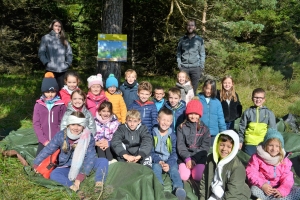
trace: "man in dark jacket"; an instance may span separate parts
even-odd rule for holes
[[[196,29],[196,25],[194,20],[188,20],[187,23],[187,31],[186,35],[181,38],[180,38],[177,49],[177,61],[179,70],[182,70],[186,72],[190,77],[194,91],[195,94],[197,94],[197,90],[200,78],[204,69],[205,57],[205,52],[204,41],[200,36],[196,35],[195,31]]]

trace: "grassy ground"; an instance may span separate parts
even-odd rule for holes
[[[32,127],[32,114],[35,101],[39,98],[41,81],[43,76],[43,72],[37,72],[33,75],[0,75],[0,140],[11,130],[16,130],[20,128],[27,128]],[[0,154],[0,195],[1,199],[75,199],[67,192],[54,192],[30,182],[24,173],[22,165],[18,162],[16,158],[5,158]],[[281,117],[288,113],[288,106],[300,98],[298,97],[290,97],[286,99],[283,91],[267,91],[267,98],[266,105],[275,113],[276,117]],[[167,89],[175,85],[175,77],[170,77],[150,76],[148,77],[139,77],[138,81],[146,80],[151,82],[154,87],[159,85]],[[253,88],[237,85],[236,90],[240,97],[244,110],[252,105],[251,99],[251,95]],[[86,80],[87,75],[82,74],[82,80]],[[84,83],[81,88],[85,90],[86,86]]]

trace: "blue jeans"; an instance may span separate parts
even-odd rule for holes
[[[167,172],[170,176],[171,180],[173,184],[172,185],[174,191],[177,188],[183,188],[183,184],[178,171],[178,166],[176,163],[174,166],[170,166],[169,171]],[[161,184],[164,185],[162,177],[162,173],[163,173],[161,165],[157,163],[152,163],[152,168],[154,173],[158,179]]]
[[[94,169],[96,172],[95,177],[95,181],[98,182],[98,181],[105,182],[107,176],[108,170],[108,160],[105,158],[96,158],[94,165]]]
[[[226,129],[229,130],[234,130],[234,121],[229,121],[231,122],[225,122],[226,124]]]
[[[50,175],[50,179],[55,181],[65,186],[69,187],[73,185],[73,181],[70,181],[68,177],[69,171],[70,171],[70,167],[66,167],[64,168],[56,168],[52,171]]]

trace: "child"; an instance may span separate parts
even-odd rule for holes
[[[245,182],[246,176],[245,169],[243,165],[238,158],[237,155],[239,147],[239,138],[236,132],[232,130],[225,130],[216,136],[213,146],[213,153],[208,156],[203,176],[200,182],[200,200],[204,200],[231,199],[246,200],[250,199],[251,194],[250,190],[248,186]]]
[[[79,111],[83,113],[85,116],[87,120],[87,127],[91,132],[94,136],[96,132],[96,127],[94,119],[90,112],[89,112],[85,106],[86,95],[85,94],[82,90],[76,90],[72,93],[71,97],[71,101],[67,108],[67,110],[64,115],[60,126],[61,130],[65,129],[67,126],[67,120],[70,114],[75,111]]]
[[[58,85],[54,76],[52,72],[47,72],[44,77],[42,83],[41,89],[42,95],[36,102],[34,107],[33,118],[33,126],[34,130],[39,142],[36,154],[37,156],[39,153],[49,142],[60,129],[61,121],[66,110],[66,108],[63,102],[57,94],[58,89]]]
[[[161,87],[159,86],[155,88],[154,91],[154,95],[153,102],[154,102],[158,112],[159,112],[159,111],[163,106],[165,103],[165,98],[164,100],[165,93],[164,89]]]
[[[147,166],[151,168],[152,166],[152,160],[150,155],[153,142],[151,135],[148,131],[147,127],[141,124],[141,119],[140,112],[136,110],[128,110],[126,117],[126,122],[118,127],[117,131],[115,132],[111,141],[111,146],[116,154],[118,161],[126,162],[139,163],[143,165]]]
[[[154,141],[154,147],[152,150],[151,156],[153,161],[152,168],[156,176],[162,185],[164,185],[162,177],[162,171],[169,174],[173,184],[173,190],[178,198],[179,199],[185,200],[186,194],[185,190],[183,188],[183,184],[178,171],[177,159],[176,146],[176,136],[173,132],[170,126],[173,120],[173,116],[172,111],[166,108],[164,108],[159,111],[158,118],[158,126],[154,126],[152,133]]]
[[[158,114],[157,109],[155,105],[152,101],[149,101],[149,97],[151,96],[152,91],[152,87],[151,83],[147,82],[148,81],[144,81],[140,83],[138,87],[138,93],[137,93],[139,98],[140,99],[136,100],[130,105],[128,110],[135,109],[139,111],[142,117],[141,121],[144,126],[145,124],[148,128],[149,133],[153,132],[152,131],[153,126],[157,124],[157,116]]]
[[[65,84],[63,88],[59,91],[59,95],[66,106],[67,106],[71,99],[71,95],[74,90],[78,90],[79,89],[78,86],[80,82],[78,74],[74,71],[67,71],[65,74],[64,78],[64,82]]]
[[[216,83],[214,80],[208,79],[204,82],[204,84],[202,89],[202,93],[199,93],[199,98],[203,106],[203,115],[201,119],[204,123],[209,128],[211,136],[211,144],[212,146],[216,135],[221,132],[225,130],[226,130],[226,126],[224,118],[223,110],[220,101],[215,97],[217,96]]]
[[[210,146],[210,133],[208,128],[200,119],[203,113],[203,109],[202,105],[199,100],[193,99],[188,104],[185,112],[187,116],[187,120],[178,126],[177,131],[177,149],[179,157],[178,159],[180,176],[183,181],[187,181],[191,175],[194,180],[199,181],[201,180],[203,172],[205,168],[205,164],[207,156]]]
[[[123,97],[128,111],[129,106],[136,100],[138,100],[138,96],[137,94],[138,88],[138,84],[136,80],[137,78],[137,73],[132,69],[128,69],[125,73],[125,79],[124,83],[120,86],[120,90],[122,91]]]
[[[105,87],[106,85],[107,90],[105,93],[105,95],[112,104],[113,106],[113,112],[117,117],[119,121],[120,122],[124,124],[125,122],[125,121],[127,110],[124,100],[122,96],[122,92],[118,90],[117,91],[118,85],[118,81],[113,74],[110,74],[106,81]]]
[[[119,122],[116,117],[113,113],[113,106],[111,102],[104,101],[100,106],[97,113],[96,114],[95,120],[96,126],[96,133],[94,137],[96,142],[96,148],[98,156],[98,157],[102,157],[107,158],[110,163],[117,161],[113,159],[113,156],[110,147],[110,143],[114,133],[117,129],[120,123]]]
[[[102,90],[103,86],[102,75],[100,74],[96,74],[98,75],[93,75],[91,76],[87,79],[88,83],[88,87],[89,89],[86,102],[86,106],[93,116],[94,118],[100,105],[103,101],[108,101],[108,99],[106,98],[104,90]]]
[[[187,105],[187,103],[194,97],[194,91],[192,86],[191,85],[190,79],[188,75],[185,71],[180,71],[177,75],[177,80],[176,87],[178,87],[180,89],[181,93],[181,100],[185,101]]]
[[[218,100],[220,100],[222,107],[224,115],[227,130],[232,129],[234,129],[234,121],[241,116],[242,112],[242,108],[238,95],[235,91],[235,89],[233,79],[229,74],[222,79],[221,91],[219,92],[217,96]]]
[[[250,184],[251,188],[252,195],[258,198],[263,199],[280,199],[293,200],[300,199],[300,188],[296,187],[292,187],[294,183],[293,172],[291,171],[292,163],[288,158],[284,150],[284,141],[282,136],[280,132],[275,129],[268,129],[263,141],[263,143],[257,146],[257,152],[253,154],[246,168],[247,177]]]
[[[55,181],[63,185],[68,187],[75,192],[79,190],[80,184],[89,174],[94,167],[96,171],[95,182],[96,180],[95,191],[99,186],[103,185],[103,179],[104,181],[108,171],[108,163],[107,159],[101,158],[96,158],[95,146],[95,142],[89,130],[85,128],[86,122],[84,114],[80,112],[76,111],[68,115],[67,124],[67,128],[63,130],[58,132],[50,142],[41,152],[34,160],[34,169],[36,169],[42,161],[50,155],[54,153],[57,149],[61,149],[60,150],[58,161],[58,166],[52,171],[50,175],[50,179]]]
[[[164,106],[173,112],[173,122],[171,126],[174,133],[176,133],[177,128],[179,124],[180,124],[184,121],[185,117],[185,114],[184,114],[186,107],[186,103],[182,100],[181,99],[181,93],[179,88],[173,87],[174,88],[170,88],[168,92],[168,102],[167,100]]]
[[[265,96],[265,91],[261,88],[255,88],[252,93],[252,100],[254,105],[247,109],[242,115],[240,122],[239,128],[240,146],[240,150],[243,146],[243,151],[249,155],[253,155],[256,151],[256,146],[263,141],[265,135],[267,131],[267,128],[272,128],[277,129],[275,116],[272,111],[267,108],[267,107],[263,105],[266,99]]]

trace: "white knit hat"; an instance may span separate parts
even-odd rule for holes
[[[89,89],[92,85],[96,84],[100,84],[102,88],[103,86],[102,75],[100,74],[96,74],[98,75],[93,75],[91,76],[87,79],[88,83],[88,87]]]

